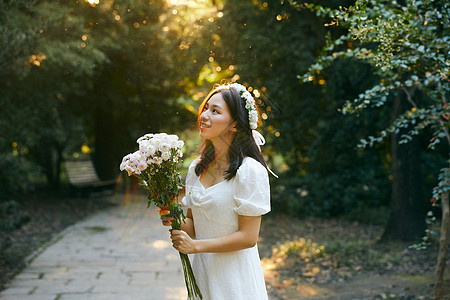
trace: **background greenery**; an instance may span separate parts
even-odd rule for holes
[[[0,196],[3,201],[10,201],[20,194],[45,187],[57,190],[67,185],[63,167],[63,160],[90,157],[94,161],[98,175],[104,179],[117,178],[120,159],[134,149],[136,139],[145,133],[163,131],[177,134],[189,139],[186,162],[196,155],[195,121],[198,104],[215,83],[225,79],[238,81],[247,85],[257,96],[263,123],[260,129],[267,139],[264,151],[273,170],[280,175],[279,179],[272,178],[273,210],[300,216],[346,217],[385,224],[392,199],[391,145],[388,139],[369,149],[357,148],[360,140],[388,126],[392,120],[390,106],[362,111],[358,117],[345,115],[339,111],[349,99],[355,98],[380,80],[380,75],[371,64],[351,58],[338,60],[320,71],[311,83],[305,84],[299,79],[317,59],[326,43],[326,37],[336,38],[347,31],[344,27],[326,27],[329,17],[310,10],[300,9],[289,1],[240,1],[236,0],[146,1],[119,0],[97,1],[50,1],[16,0],[0,2],[0,133]],[[418,184],[423,217],[418,221],[424,223],[426,210],[430,208],[431,188],[436,185],[439,169],[448,156],[447,150],[439,150],[431,155],[427,147],[432,133],[425,131],[418,136],[418,155],[414,161],[420,169]],[[330,1],[319,1],[329,7],[352,5],[353,1]]]

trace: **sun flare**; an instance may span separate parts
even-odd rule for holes
[[[99,0],[84,0],[87,2],[91,5],[94,6],[99,4]]]

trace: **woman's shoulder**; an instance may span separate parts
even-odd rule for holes
[[[194,167],[201,161],[201,157],[199,156],[197,157],[191,162],[190,167]]]
[[[249,174],[267,174],[267,170],[265,166],[262,163],[255,159],[251,157],[245,157],[241,165],[238,169],[237,172],[240,174],[244,173]]]
[[[190,169],[195,169],[195,168],[201,160],[201,159],[200,155],[199,157],[197,157],[190,163],[189,168]]]

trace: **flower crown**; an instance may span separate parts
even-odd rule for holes
[[[230,85],[232,86],[231,87],[235,88],[239,93],[241,97],[245,100],[245,107],[248,111],[250,128],[253,130],[257,128],[258,116],[254,99],[250,92],[247,91],[246,87],[238,83],[234,83]]]

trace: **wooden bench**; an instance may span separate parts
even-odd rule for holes
[[[81,191],[83,195],[89,195],[92,191],[97,191],[108,188],[108,189],[112,189],[116,183],[116,179],[108,180],[100,180],[96,172],[93,164],[91,160],[75,160],[73,161],[66,161],[64,164],[71,190],[71,194],[76,191]]]

